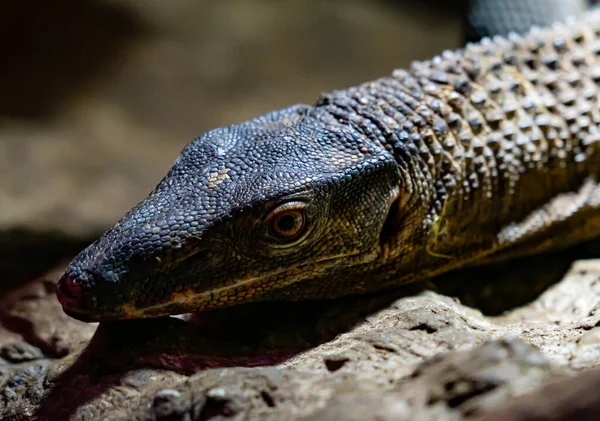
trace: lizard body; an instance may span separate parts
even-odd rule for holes
[[[236,125],[210,131],[187,146],[159,185],[117,224],[75,258],[59,282],[58,296],[66,312],[85,321],[158,316],[204,310],[257,300],[328,298],[392,287],[461,267],[562,246],[600,235],[600,116],[598,82],[600,78],[600,13],[590,13],[581,19],[530,32],[527,36],[487,39],[455,52],[447,51],[430,61],[414,63],[410,69],[350,89],[322,95],[314,106],[298,105]]]

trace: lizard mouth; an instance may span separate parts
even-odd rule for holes
[[[342,262],[346,265],[350,262],[346,259],[352,259],[354,265],[370,262],[378,253],[366,253],[356,252],[334,256],[330,256],[312,262],[277,270],[255,277],[244,279],[229,285],[207,291],[199,292],[192,291],[172,294],[170,301],[142,308],[136,308],[125,304],[122,309],[127,318],[144,318],[164,316],[170,314],[179,314],[210,310],[242,303],[260,300],[260,295],[250,295],[252,291],[258,290],[264,284],[270,283],[276,278],[286,278],[281,275],[288,273],[295,276],[290,277],[288,281],[279,283],[278,289],[284,288],[300,281],[314,277]],[[231,297],[244,297],[237,300],[223,300],[223,297]]]
[[[81,321],[92,322],[145,318],[151,318],[209,310],[259,300],[261,295],[255,292],[262,289],[262,285],[270,283],[275,279],[287,279],[279,282],[278,289],[283,288],[308,278],[313,278],[343,261],[344,265],[348,265],[348,258],[354,260],[353,264],[361,264],[372,260],[373,254],[356,252],[342,255],[331,256],[308,263],[280,269],[258,276],[240,280],[234,283],[206,291],[198,292],[194,290],[172,293],[168,301],[148,306],[138,307],[131,303],[125,303],[119,306],[118,310],[89,310],[81,305],[81,289],[77,287],[77,281],[67,276],[61,278],[57,291],[57,297],[67,315]],[[289,278],[283,275],[290,273]]]
[[[127,311],[125,306],[119,311],[101,311],[87,310],[78,305],[78,302],[64,292],[63,288],[61,288],[59,283],[59,287],[57,290],[57,298],[63,308],[64,313],[70,317],[80,321],[88,323],[115,320],[121,320],[138,318],[143,317],[136,313],[131,313]],[[151,316],[142,316],[145,317],[153,317]]]

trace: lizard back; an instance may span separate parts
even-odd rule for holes
[[[397,70],[390,76],[343,91],[337,91],[322,97],[317,107],[324,107],[339,119],[356,123],[371,138],[395,156],[401,168],[409,169],[396,202],[399,209],[390,208],[388,229],[382,245],[386,262],[379,271],[387,271],[397,280],[426,276],[470,263],[530,253],[583,240],[600,234],[598,174],[600,170],[600,111],[598,106],[600,73],[600,13],[590,13],[581,20],[572,20],[544,29],[534,28],[525,36],[486,38],[459,51],[446,51],[429,61],[415,62],[409,70]],[[423,238],[422,247],[415,247],[415,238]]]

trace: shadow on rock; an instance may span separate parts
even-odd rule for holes
[[[67,419],[83,406],[108,393],[114,393],[122,385],[147,388],[148,382],[154,382],[163,389],[171,384],[176,384],[187,376],[212,368],[274,366],[332,339],[338,334],[349,330],[371,313],[381,309],[397,298],[398,293],[320,302],[253,304],[195,315],[186,320],[174,317],[101,323],[86,347],[58,361],[52,367],[47,378],[49,391],[37,414],[39,420],[60,418]]]
[[[484,315],[495,316],[525,305],[534,301],[551,286],[556,284],[566,275],[574,261],[583,259],[596,258],[600,256],[600,238],[565,249],[515,259],[509,261],[458,270],[432,279],[427,288],[432,289],[441,294],[456,297],[463,304],[481,311]]]

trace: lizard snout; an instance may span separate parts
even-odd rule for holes
[[[59,281],[58,288],[59,300],[63,301],[72,300],[76,300],[81,295],[82,287],[80,281],[68,275],[64,275]]]
[[[85,308],[84,297],[84,288],[83,284],[87,279],[80,278],[65,274],[59,280],[57,288],[57,297],[65,312],[72,317],[82,321],[91,321],[88,316],[81,311]],[[81,276],[85,278],[85,274]]]

